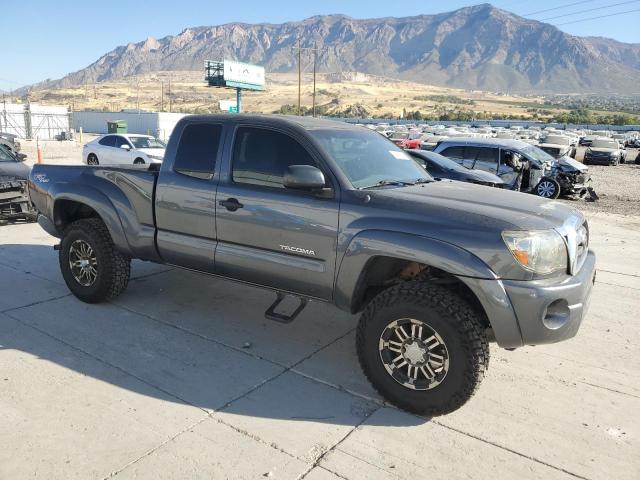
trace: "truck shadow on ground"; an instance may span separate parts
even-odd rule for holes
[[[265,319],[264,312],[275,296],[267,291],[200,274],[137,262],[132,265],[132,279],[126,292],[112,302],[95,305],[84,304],[70,294],[59,273],[57,254],[49,245],[3,245],[0,249],[0,278],[9,276],[17,288],[29,284],[29,299],[17,298],[14,306],[0,308],[0,356],[3,349],[15,349],[122,388],[159,399],[182,403],[208,410],[222,410],[234,415],[339,424],[355,424],[381,406],[381,399],[362,374],[355,353],[354,330],[358,319],[327,304],[312,302],[292,324],[281,324]],[[405,425],[423,424],[424,419],[407,415],[392,417]]]

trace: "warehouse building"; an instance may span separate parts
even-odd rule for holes
[[[120,112],[86,111],[73,112],[73,117],[72,121],[74,130],[79,131],[81,127],[84,133],[88,133],[103,134],[108,133],[107,127],[108,122],[123,121],[127,122],[127,129],[128,133],[153,135],[162,140],[167,141],[176,124],[185,114],[181,113],[124,111]]]

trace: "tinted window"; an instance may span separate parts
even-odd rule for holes
[[[486,164],[498,164],[499,152],[497,148],[493,148],[479,147],[477,149],[476,158],[475,156],[477,162],[483,162]]]
[[[104,146],[108,146],[110,147],[114,146],[114,136],[110,135],[111,136],[106,136],[99,140],[99,144]]]
[[[131,146],[128,140],[125,138],[121,136],[115,136],[114,139],[114,147],[119,148],[124,145],[131,147],[129,146]]]
[[[203,174],[208,178],[215,172],[215,163],[220,142],[222,130],[222,126],[218,124],[194,123],[186,126],[181,135],[174,163],[174,170],[180,173],[201,177],[197,174]]]
[[[445,156],[449,158],[455,159],[459,159],[460,160],[464,158],[464,147],[462,146],[455,146],[447,148],[441,152],[440,153]]]
[[[265,129],[242,127],[237,130],[234,146],[233,159],[233,180],[238,183],[245,183],[279,188],[283,188],[283,178],[288,166],[293,165],[316,165],[313,159],[309,154],[296,140],[285,134]]]

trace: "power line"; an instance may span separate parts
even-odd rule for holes
[[[525,16],[534,15],[547,12],[561,9],[582,4],[587,3],[593,2],[595,0],[582,0],[584,1],[573,2],[575,3],[566,4],[551,8],[537,11],[529,13],[522,15]]]
[[[601,10],[605,8],[610,8],[633,3],[638,3],[640,0],[632,0],[629,1],[598,7],[584,10],[573,13],[564,14],[551,17],[543,18],[538,21],[545,21],[565,17],[572,16],[580,14],[594,11]]]
[[[558,24],[554,24],[554,26],[558,26],[576,23],[580,22],[593,20],[597,19],[610,17],[620,15],[632,13],[636,12],[640,12],[640,9],[637,9],[633,10],[622,12],[615,13],[606,15],[602,15],[588,18],[580,19],[572,21],[560,23]]]

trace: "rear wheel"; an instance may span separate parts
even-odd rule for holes
[[[87,160],[87,164],[90,165],[99,165],[99,162],[97,156],[94,154],[92,153],[88,155]]]
[[[480,317],[462,298],[444,287],[416,282],[407,282],[380,293],[366,308],[361,317],[357,331],[357,348],[359,360],[365,374],[374,387],[390,402],[407,411],[430,416],[446,414],[459,408],[472,397],[484,376],[489,360],[489,348]]]
[[[145,163],[144,159],[140,158],[136,158],[133,163],[136,164],[145,164]]]
[[[555,199],[560,195],[560,184],[555,179],[547,177],[543,177],[535,189],[536,194],[544,198]]]
[[[62,274],[66,284],[73,294],[82,301],[89,303],[97,303],[117,296],[125,290],[128,284],[130,273],[130,258],[116,250],[109,233],[103,222],[97,218],[90,218],[75,221],[65,229],[62,239],[59,252],[59,261]]]

